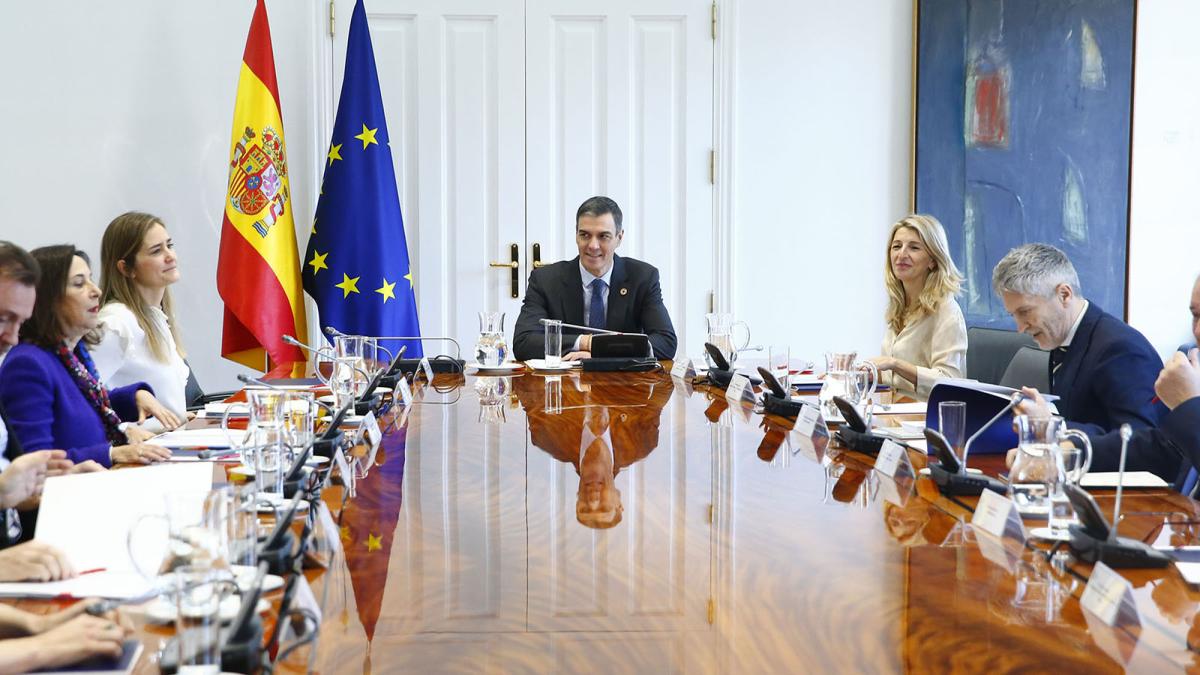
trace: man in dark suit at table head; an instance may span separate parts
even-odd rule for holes
[[[598,196],[587,199],[577,210],[575,228],[579,256],[569,261],[562,261],[534,270],[530,276],[521,312],[516,323],[513,348],[515,358],[522,361],[544,356],[544,328],[540,320],[549,319],[611,331],[647,334],[656,359],[672,359],[676,353],[677,340],[670,318],[662,299],[658,270],[648,263],[616,255],[624,234],[621,209],[611,198]],[[563,327],[563,348],[567,359],[590,357],[591,334]]]

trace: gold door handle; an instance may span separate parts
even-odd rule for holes
[[[511,270],[510,281],[510,296],[515,299],[519,297],[518,289],[519,281],[519,245],[513,242],[510,246],[510,261],[504,262],[490,262],[489,266],[493,268],[508,268]]]
[[[532,268],[537,269],[546,266],[550,263],[541,262],[541,250],[540,243],[534,243],[532,246]]]

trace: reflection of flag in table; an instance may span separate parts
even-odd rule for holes
[[[420,336],[414,287],[376,67],[363,1],[356,2],[350,25],[344,79],[322,186],[304,265],[304,289],[316,300],[321,325],[347,333],[375,336]],[[420,342],[410,342],[405,356],[421,356]]]
[[[357,483],[355,497],[347,503],[341,514],[341,538],[360,620],[369,641],[373,638],[380,614],[389,571],[389,563],[392,553],[392,543],[397,529],[402,503],[407,427],[386,434],[375,457],[376,466],[370,468],[367,477]]]
[[[306,320],[293,217],[291,208],[282,121],[268,21],[263,0],[258,0],[252,19],[240,73],[234,115],[227,190],[218,261],[217,286],[225,307],[221,355],[251,368],[262,369],[268,355],[275,375],[301,375],[306,358],[296,347],[285,344],[280,337],[286,333],[306,342]]]

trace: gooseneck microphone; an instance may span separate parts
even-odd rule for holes
[[[335,358],[334,354],[328,348],[316,347],[301,342],[291,335],[285,335],[280,338],[286,343],[300,348],[314,354],[319,354],[328,358]]]
[[[991,419],[979,428],[966,442],[964,446],[962,461],[959,467],[959,473],[965,474],[966,472],[969,453],[972,443],[989,429],[1000,419],[1008,413],[1027,397],[1021,391],[1015,391],[1011,396],[1010,402],[998,413]]]
[[[597,328],[579,325],[563,322],[559,322],[562,327],[571,328],[593,333],[613,335],[618,335],[623,334],[618,331]],[[547,325],[553,320],[547,319],[540,319],[539,322],[543,325]]]
[[[1116,489],[1115,502],[1111,528],[1109,534],[1109,543],[1117,543],[1117,531],[1119,524],[1123,487],[1123,480],[1125,472],[1128,444],[1132,435],[1132,428],[1127,422],[1120,426],[1121,450],[1119,459],[1118,480]]]
[[[324,329],[324,333],[332,337],[345,337],[349,336],[349,335],[340,331],[332,326],[326,326]]]

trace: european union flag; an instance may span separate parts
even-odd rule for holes
[[[350,25],[344,79],[326,166],[303,271],[304,289],[317,303],[321,327],[331,326],[344,333],[375,336],[420,336],[414,286],[373,50],[363,1],[356,2]],[[405,357],[421,356],[420,342],[409,342]]]

